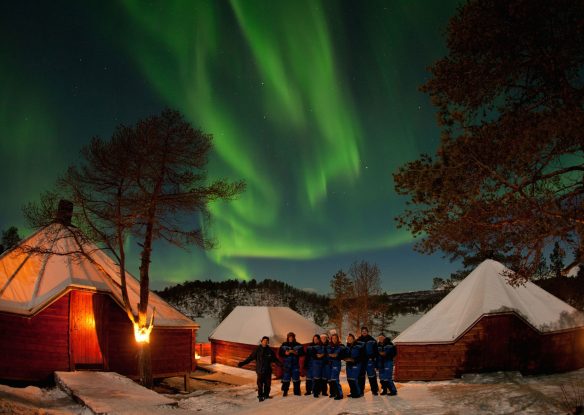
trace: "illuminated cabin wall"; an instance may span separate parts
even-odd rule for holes
[[[51,379],[54,371],[65,371],[79,369],[97,369],[113,371],[129,376],[136,377],[138,373],[138,348],[134,338],[133,328],[124,311],[109,295],[78,290],[74,290],[67,293],[32,317],[24,317],[7,313],[0,313],[0,379],[43,381]],[[196,330],[191,328],[164,328],[155,326],[151,338],[152,369],[154,377],[182,375],[193,370],[196,363],[194,354],[196,337]]]

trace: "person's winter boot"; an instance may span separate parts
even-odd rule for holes
[[[379,394],[378,389],[379,391],[377,380],[374,378],[369,378],[369,382],[371,387],[371,391],[374,396],[376,396]]]
[[[343,398],[343,393],[342,388],[338,382],[335,382],[331,384],[331,391],[333,391],[334,389],[335,400],[338,400]]]
[[[319,397],[319,396],[321,389],[321,379],[314,379],[313,382],[313,395],[315,398]]]
[[[282,382],[282,386],[281,389],[283,392],[283,396],[286,397],[288,393],[290,382]]]
[[[293,384],[293,392],[295,396],[299,396],[301,395],[300,386],[300,381],[294,381]]]
[[[327,389],[328,384],[326,379],[321,379],[321,388],[322,396],[328,396]]]
[[[306,389],[305,396],[310,395],[312,394],[313,382],[313,380],[311,379],[307,379],[306,382]]]
[[[330,397],[335,397],[339,395],[339,393],[336,382],[332,381],[328,383],[330,384],[329,385]]]
[[[388,391],[387,390],[387,383],[385,381],[381,381],[382,391],[380,394],[381,395],[387,395]]]

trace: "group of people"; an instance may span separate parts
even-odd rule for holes
[[[251,353],[247,359],[238,363],[239,368],[255,360],[257,374],[258,398],[260,402],[269,398],[273,363],[283,368],[282,387],[283,397],[287,396],[292,382],[294,395],[301,395],[300,380],[300,357],[304,356],[304,368],[306,372],[306,386],[305,395],[328,396],[337,400],[343,399],[343,392],[339,379],[342,361],[346,361],[346,373],[350,391],[349,398],[359,398],[363,396],[365,387],[365,376],[369,379],[372,395],[397,395],[397,390],[393,380],[393,362],[398,350],[389,337],[380,334],[376,341],[369,333],[367,327],[361,327],[361,334],[357,339],[352,333],[347,336],[346,345],[342,344],[337,333],[328,334],[314,335],[311,343],[306,348],[298,342],[293,332],[288,333],[286,341],[279,347],[278,354],[281,360],[269,346],[269,337],[264,336],[259,347]],[[381,393],[377,379],[377,371],[381,385]]]

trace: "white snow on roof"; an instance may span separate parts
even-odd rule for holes
[[[501,263],[491,260],[485,260],[441,301],[419,320],[395,338],[395,343],[434,343],[454,341],[476,322],[482,315],[514,311],[540,332],[550,332],[570,328],[584,326],[582,314],[572,307],[531,282],[515,287],[511,286],[507,281],[504,272],[511,272]]]
[[[209,339],[246,344],[258,344],[263,336],[268,336],[270,340],[270,345],[276,347],[286,341],[287,332],[294,332],[299,343],[310,343],[314,334],[322,333],[324,329],[287,307],[247,306],[237,306],[210,335]]]
[[[119,304],[123,304],[119,271],[119,267],[108,255],[93,244],[83,244],[89,258],[80,254],[64,255],[79,250],[77,243],[68,229],[61,224],[53,224],[35,233],[21,243],[18,247],[6,252],[0,256],[0,311],[29,315],[34,314],[72,288],[78,288],[110,293]],[[149,315],[156,306],[155,326],[180,327],[189,327],[198,328],[197,324],[172,307],[151,291],[149,297]],[[135,308],[139,300],[139,281],[127,272],[126,279],[130,304]],[[52,253],[31,253],[27,247],[41,248]]]

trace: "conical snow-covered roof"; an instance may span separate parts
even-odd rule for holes
[[[395,343],[437,343],[454,341],[471,327],[484,315],[506,312],[515,312],[540,332],[551,332],[571,328],[584,326],[582,313],[531,282],[515,287],[508,283],[504,274],[510,271],[502,264],[493,260],[485,260],[461,282],[441,301],[426,314],[395,338]]]
[[[324,329],[287,307],[249,306],[237,306],[220,324],[210,335],[208,339],[247,344],[258,344],[263,336],[268,336],[270,340],[270,345],[276,347],[286,341],[287,332],[294,332],[299,343],[310,343],[314,334],[322,333]]]
[[[107,255],[95,245],[87,243],[82,246],[89,258],[81,254],[65,255],[79,250],[79,245],[69,230],[59,223],[54,223],[36,232],[13,249],[0,255],[0,311],[9,312],[28,316],[36,313],[72,288],[78,288],[110,293],[119,304],[123,304],[119,271],[119,266]],[[150,292],[149,299],[149,316],[155,306],[155,326],[180,327],[189,327],[198,328],[197,324],[172,307],[154,293]],[[139,282],[130,274],[126,272],[126,280],[130,303],[135,308],[139,300]],[[31,248],[35,248],[37,252],[32,253]]]

